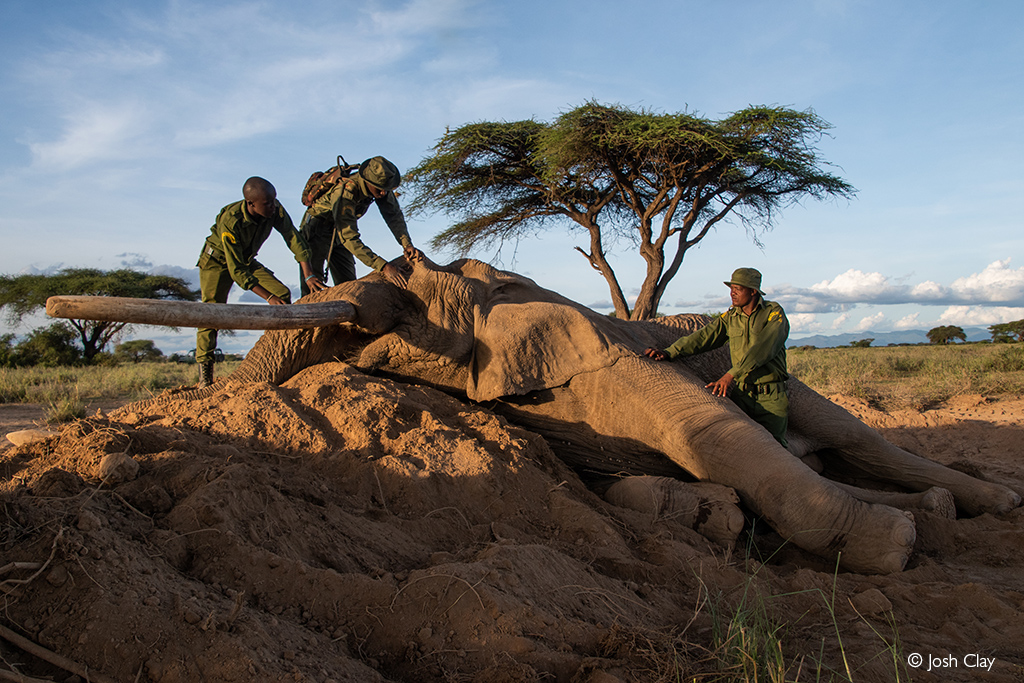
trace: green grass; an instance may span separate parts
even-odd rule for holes
[[[922,408],[941,403],[959,395],[980,394],[987,397],[1016,396],[1024,395],[1024,344],[958,344],[942,346],[928,346],[813,349],[797,348],[786,350],[790,373],[823,395],[844,394],[864,399],[883,408]]]
[[[0,368],[0,403],[36,403],[48,405],[53,413],[74,414],[76,403],[84,404],[96,400],[138,400],[151,397],[169,388],[194,385],[198,378],[197,365],[159,362],[109,366]],[[216,364],[216,376],[223,377],[238,367],[239,360]]]

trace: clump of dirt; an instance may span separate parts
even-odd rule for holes
[[[915,680],[979,680],[978,670],[963,659],[972,653],[996,660],[985,680],[1016,681],[1024,670],[1023,514],[950,521],[917,512],[919,547],[906,571],[893,576],[865,576],[840,572],[767,532],[747,535],[740,549],[716,545],[675,521],[611,506],[588,490],[538,436],[438,391],[367,376],[340,362],[307,368],[282,386],[226,384],[205,401],[171,400],[78,421],[45,441],[6,450],[0,460],[0,591],[4,629],[114,681],[562,681],[573,683],[670,680],[715,669],[716,633],[752,611],[779,625],[784,653],[810,680],[852,667],[855,680],[890,680],[911,672]],[[949,415],[907,419],[848,404],[900,445],[1024,490],[1019,451],[1022,411],[1000,423],[977,417],[999,402],[959,403]],[[1,667],[64,681],[71,674],[0,640]],[[927,673],[928,656],[959,656],[958,666]],[[912,652],[926,655],[922,669],[907,669]]]

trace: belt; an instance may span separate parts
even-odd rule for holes
[[[773,390],[786,391],[786,381],[780,381],[778,382],[772,382],[752,384],[737,385],[741,390],[748,393],[757,394],[766,394]]]

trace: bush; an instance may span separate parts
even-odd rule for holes
[[[36,329],[30,332],[24,340],[17,344],[14,350],[15,360],[15,365],[22,366],[40,365],[46,367],[52,367],[75,364],[80,361],[83,352],[74,344],[78,337],[77,333],[64,322],[56,322],[47,327]]]
[[[14,367],[16,358],[15,351],[15,342],[16,336],[12,333],[0,335],[0,367]]]

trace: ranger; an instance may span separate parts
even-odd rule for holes
[[[732,307],[700,330],[679,339],[665,350],[646,348],[644,355],[658,361],[680,358],[712,350],[729,342],[732,367],[720,379],[707,385],[713,395],[725,397],[732,387],[731,398],[752,419],[766,428],[778,442],[787,447],[786,433],[788,422],[787,368],[785,346],[790,327],[783,308],[777,303],[764,300],[761,288],[762,273],[752,268],[738,268],[725,284],[729,286]]]
[[[251,177],[242,185],[243,200],[225,206],[220,212],[205,242],[199,259],[201,296],[204,303],[227,303],[229,290],[235,282],[243,289],[252,291],[273,306],[291,303],[290,290],[256,259],[259,249],[268,238],[272,229],[280,233],[300,265],[306,286],[315,291],[327,288],[311,268],[309,247],[295,228],[289,215],[276,198],[276,190],[270,182],[260,177]],[[202,328],[197,330],[196,362],[199,366],[199,386],[209,386],[213,381],[214,352],[217,342],[217,329]]]
[[[380,272],[392,283],[405,288],[407,282],[404,273],[397,267],[376,254],[362,241],[357,222],[367,211],[371,203],[376,203],[382,217],[407,257],[415,252],[395,191],[401,183],[401,174],[394,164],[382,156],[376,156],[364,161],[354,175],[340,180],[337,185],[313,203],[304,214],[299,231],[311,248],[311,264],[315,272],[321,275],[326,260],[334,285],[356,279],[354,256],[368,267]],[[303,282],[302,295],[307,294],[309,290]]]

